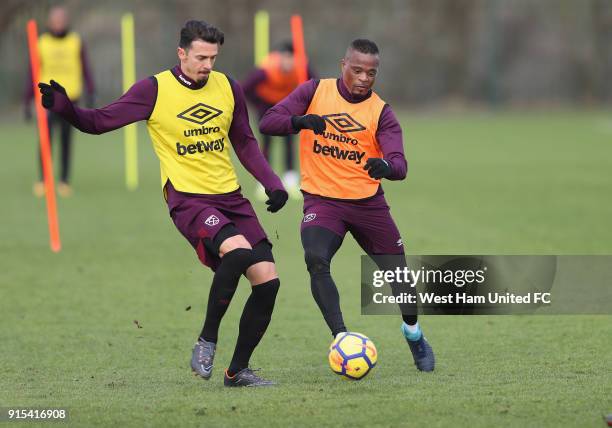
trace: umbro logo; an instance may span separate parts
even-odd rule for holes
[[[218,217],[214,215],[210,215],[204,222],[207,226],[211,226],[211,227],[216,225],[219,223],[219,219]]]
[[[366,129],[365,127],[358,122],[347,113],[336,113],[322,116],[324,120],[328,122],[335,130],[342,133],[362,131]]]
[[[398,239],[396,243],[398,247],[404,246],[403,245],[403,243],[401,238],[399,239]]]
[[[223,111],[211,106],[201,103],[197,103],[177,115],[178,118],[194,123],[201,125],[217,117],[223,113]]]

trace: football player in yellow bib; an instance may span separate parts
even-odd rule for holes
[[[39,39],[38,45],[41,68],[40,81],[47,82],[52,79],[62,82],[70,99],[76,103],[83,99],[89,108],[93,105],[94,82],[87,58],[85,45],[78,33],[69,30],[69,16],[65,7],[57,6],[50,9],[48,17],[48,31],[42,34]],[[72,126],[59,115],[49,111],[48,117],[50,137],[55,129],[59,129],[60,145],[60,174],[58,188],[59,195],[66,197],[72,193],[72,189],[69,183],[72,140]],[[31,104],[34,97],[31,72],[26,82],[26,88],[24,102],[26,120],[31,120]],[[40,172],[40,180],[34,183],[33,191],[36,196],[40,197],[44,196],[44,185],[42,181],[42,166]]]
[[[274,383],[256,375],[248,366],[251,355],[268,327],[280,285],[270,244],[249,201],[242,196],[230,155],[232,148],[242,164],[264,187],[268,196],[268,211],[276,212],[287,202],[287,193],[263,156],[250,128],[244,96],[238,83],[224,74],[212,70],[225,35],[218,29],[202,21],[188,21],[181,31],[178,50],[179,64],[173,68],[139,81],[118,100],[101,109],[80,109],[72,103],[61,85],[53,80],[48,84],[40,84],[43,106],[61,115],[82,131],[95,134],[106,132],[140,120],[146,120],[153,146],[160,161],[161,183],[171,216],[177,228],[194,248],[201,262],[215,271],[210,291],[204,325],[192,352],[191,367],[195,374],[207,379],[211,377],[220,323],[233,296],[240,278],[244,274],[252,284],[252,292],[245,305],[240,322],[238,338],[233,357],[223,379],[226,386],[266,386]]]

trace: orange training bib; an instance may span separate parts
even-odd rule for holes
[[[326,129],[322,135],[315,135],[313,130],[301,130],[300,143],[301,189],[307,192],[326,197],[341,199],[361,199],[373,196],[379,187],[380,181],[370,177],[363,167],[370,157],[383,158],[382,153],[376,139],[376,134],[379,118],[385,104],[374,92],[367,100],[357,103],[350,103],[341,96],[337,88],[336,79],[321,79],[306,114],[318,114],[326,120]]]
[[[276,104],[292,92],[298,86],[299,82],[296,69],[294,68],[288,72],[284,72],[280,67],[280,54],[273,52],[265,58],[260,67],[266,72],[267,79],[256,87],[256,92],[261,99],[271,104]]]

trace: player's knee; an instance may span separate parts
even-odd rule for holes
[[[271,249],[273,248],[267,240],[263,240],[255,245],[253,249],[253,264],[248,269],[246,275],[252,285],[258,285],[278,278],[273,256]]]
[[[307,269],[311,275],[329,274],[330,270],[330,264],[331,260],[320,253],[306,248],[305,253],[305,260],[307,267]]]
[[[224,254],[222,261],[223,264],[231,266],[235,270],[241,273],[245,273],[250,266],[254,263],[253,251],[249,248],[236,248]]]
[[[237,249],[246,249],[250,250],[252,249],[250,244],[247,240],[243,235],[236,235],[225,239],[219,246],[219,256],[224,257],[228,253],[233,251]]]
[[[221,228],[213,238],[205,238],[204,243],[206,247],[211,253],[216,254],[223,258],[228,253],[237,249],[251,249],[251,245],[248,241],[233,224],[227,224]]]
[[[273,262],[264,261],[260,261],[255,263],[248,268],[246,272],[246,275],[252,285],[255,286],[278,278],[278,275],[275,266]]]

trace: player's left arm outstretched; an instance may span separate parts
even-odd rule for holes
[[[52,79],[49,84],[42,82],[38,84],[42,97],[41,102],[45,108],[58,114],[82,132],[96,135],[111,131],[132,123],[148,119],[152,113],[157,93],[157,86],[154,78],[150,77],[137,82],[125,93],[121,97],[105,107],[97,109],[91,108],[81,108],[77,106],[69,99],[63,86]]]

